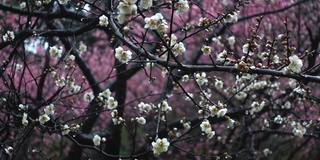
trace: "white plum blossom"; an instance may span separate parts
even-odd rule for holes
[[[22,123],[25,127],[26,125],[27,127],[28,123],[27,117],[28,117],[27,113],[24,112],[23,115],[22,119]]]
[[[184,13],[189,9],[189,5],[187,0],[179,0],[177,3],[177,8],[176,13],[180,14]]]
[[[221,80],[217,79],[215,79],[215,87],[219,89],[222,89],[223,87],[223,82]]]
[[[279,60],[279,56],[278,55],[274,55],[271,60],[274,64],[278,64],[280,61]]]
[[[138,105],[139,110],[141,114],[144,113],[148,113],[152,110],[152,106],[149,104],[142,102],[141,101]]]
[[[10,146],[6,148],[5,149],[6,154],[10,155],[11,156],[13,154],[14,150],[14,148]]]
[[[249,54],[250,56],[253,55],[253,52],[250,50],[249,49],[250,46],[249,43],[245,43],[247,44],[244,44],[242,48],[242,52],[246,54]]]
[[[291,107],[291,103],[288,101],[286,102],[285,103],[281,108],[284,109],[290,109]]]
[[[28,110],[28,105],[19,104],[18,108],[19,106],[19,110],[23,110],[24,111]]]
[[[252,109],[251,107],[250,114],[253,115],[251,114],[259,112],[264,108],[265,104],[265,101],[263,101],[259,104],[258,102],[254,101],[251,105]]]
[[[26,8],[26,2],[21,2],[19,6],[20,6],[20,9],[22,9]]]
[[[303,64],[302,60],[296,55],[293,55],[289,57],[289,59],[290,63],[288,67],[295,73],[300,73],[301,71],[301,67],[302,69]]]
[[[224,50],[217,55],[217,60],[221,62],[224,62],[226,60],[227,56],[227,52],[228,51]]]
[[[108,25],[108,17],[104,15],[103,15],[99,17],[99,25],[102,26],[107,27]]]
[[[163,139],[158,138],[155,142],[152,142],[151,146],[152,144],[152,147],[153,153],[157,155],[160,155],[160,153],[165,152],[167,151],[169,146],[170,146],[170,144],[167,139],[168,138],[161,138]]]
[[[15,37],[14,32],[12,31],[7,31],[5,35],[3,35],[3,38],[4,42],[13,41]]]
[[[150,9],[150,8],[152,5],[153,0],[140,0],[140,6],[144,9]]]
[[[101,96],[105,98],[109,98],[111,96],[111,92],[110,89],[105,89],[103,92],[99,93],[99,96]]]
[[[98,135],[94,135],[93,139],[92,140],[95,146],[99,146],[101,142],[101,137]]]
[[[219,110],[218,110],[216,114],[218,116],[216,117],[221,117],[225,116],[225,115],[227,112],[227,108],[223,108]]]
[[[191,128],[190,124],[192,123],[188,122],[185,118],[181,120],[180,121],[180,122],[183,126],[185,129],[190,129]]]
[[[204,45],[201,49],[204,55],[210,55],[211,53],[211,47],[207,45]]]
[[[119,14],[126,15],[131,15],[129,14],[133,15],[137,14],[137,6],[134,4],[138,1],[136,0],[122,0],[124,1],[120,2],[117,8],[119,10]]]
[[[44,114],[40,115],[38,119],[41,125],[42,124],[43,124],[49,121],[50,119],[50,118],[47,114]]]
[[[209,134],[212,130],[210,122],[206,119],[205,120],[204,119],[200,125],[201,129],[201,131],[207,133],[205,134]]]
[[[228,117],[227,120],[227,127],[230,128],[234,128],[235,120],[232,119]]]
[[[198,26],[203,27],[210,25],[210,23],[211,23],[209,19],[205,17],[202,17],[199,19]]]
[[[62,54],[62,47],[59,48],[59,50],[56,46],[52,46],[51,48],[50,46],[49,52],[52,57],[56,58],[60,58]]]
[[[214,105],[208,107],[210,115],[211,116],[215,116],[217,114],[218,110],[218,108]]]
[[[84,95],[84,100],[88,102],[91,102],[94,98],[93,92],[86,92]]]
[[[130,15],[120,14],[117,16],[118,21],[120,24],[124,24],[126,21],[130,20]]]
[[[156,30],[157,30],[157,32],[161,33],[165,33],[167,31],[168,27],[167,22],[163,20],[160,22],[163,22],[159,24]]]
[[[115,51],[115,57],[122,63],[127,63],[132,57],[132,52],[129,50],[126,51],[120,46],[116,48]]]
[[[17,63],[14,64],[15,70],[16,71],[21,70],[23,66],[21,64]]]
[[[229,14],[225,17],[224,22],[227,23],[234,23],[238,21],[238,17],[237,13],[231,13],[233,14]]]
[[[156,30],[162,22],[163,21],[163,17],[161,13],[156,13],[156,14],[150,17],[145,18],[144,20],[146,24],[145,24],[144,28],[147,28],[145,29],[150,28],[152,30]]]
[[[222,41],[222,37],[220,36],[216,37],[214,37],[212,38],[212,42],[214,42],[221,46],[225,46],[224,45]]]
[[[208,79],[206,77],[206,73],[205,72],[201,72],[201,75],[200,73],[196,73],[195,78],[197,83],[201,86],[208,82]]]
[[[284,119],[279,115],[278,115],[274,118],[273,122],[274,120],[274,123],[282,124]]]
[[[81,89],[81,86],[79,85],[73,85],[69,90],[69,94],[72,94],[79,93]]]
[[[114,124],[114,125],[118,125],[125,122],[125,120],[121,117],[115,117],[117,118],[112,118],[112,120]]]
[[[44,110],[45,114],[50,115],[54,114],[54,104],[49,104],[51,105],[46,106]]]
[[[284,67],[282,71],[282,73],[286,75],[290,74],[290,72],[291,72],[289,67]]]
[[[167,111],[171,111],[172,109],[171,105],[170,107],[166,100],[162,101],[162,102],[158,104],[158,106],[159,110],[161,106],[161,111],[166,112]]]
[[[79,49],[80,52],[79,56],[83,55],[81,54],[87,51],[87,46],[84,44],[80,44]]]
[[[140,124],[142,125],[146,124],[146,119],[143,117],[136,117],[136,121]]]
[[[210,131],[212,132],[207,133],[207,138],[210,139],[215,135],[215,131]]]
[[[184,75],[182,78],[183,83],[184,82],[188,82],[189,80],[189,75]]]
[[[55,82],[56,84],[56,86],[61,87],[65,86],[66,85],[65,82],[66,81],[64,77],[60,77],[62,78],[57,78]]]
[[[228,42],[231,46],[235,44],[235,36],[231,36],[228,38]]]
[[[180,43],[175,44],[172,49],[173,52],[175,56],[177,56],[181,54],[186,51],[186,49],[183,43],[182,42],[178,42]]]
[[[292,131],[294,135],[294,136],[303,137],[303,136],[306,132],[306,128],[301,125],[300,123],[296,123],[294,129],[293,127],[293,131]]]
[[[62,135],[67,135],[70,131],[70,129],[68,125],[66,124],[62,126],[61,125],[61,129],[62,133],[61,131]]]
[[[110,96],[107,101],[108,105],[107,108],[110,109],[116,109],[118,105],[118,104],[117,100],[113,99],[115,98]]]
[[[170,45],[173,46],[177,43],[177,39],[178,39],[175,34],[171,34],[170,41]]]
[[[118,111],[117,110],[113,110],[111,113],[112,118],[117,118],[118,116]]]

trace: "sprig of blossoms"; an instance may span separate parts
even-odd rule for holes
[[[168,146],[169,148],[170,144],[167,139],[168,138],[161,138],[163,139],[158,138],[155,142],[152,142],[151,146],[152,144],[152,147],[153,153],[157,155],[160,155],[160,153],[168,151]]]

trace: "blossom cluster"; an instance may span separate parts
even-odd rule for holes
[[[162,14],[160,13],[156,13],[156,14],[150,17],[146,17],[144,20],[146,24],[144,26],[145,30],[146,29],[150,28],[149,29],[158,31],[160,33],[165,33],[167,31],[168,27],[167,23],[164,18]]]

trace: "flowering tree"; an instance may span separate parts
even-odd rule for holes
[[[319,159],[320,134],[319,103],[320,63],[318,58],[320,38],[320,2],[311,0],[293,0],[289,1],[271,0],[260,1],[254,0],[123,0],[116,1],[76,0],[32,0],[10,1],[3,0],[0,4],[1,27],[2,39],[0,43],[1,70],[0,95],[0,137],[1,143],[0,154],[2,159],[158,159],[188,158],[193,159],[295,159],[306,155],[312,159]]]

